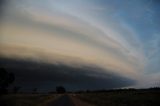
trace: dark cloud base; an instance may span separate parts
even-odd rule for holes
[[[28,60],[23,60],[4,58],[0,58],[0,67],[4,67],[7,71],[12,72],[15,74],[16,79],[13,85],[11,86],[21,86],[23,90],[29,90],[35,88],[35,87],[42,91],[46,91],[55,90],[55,87],[61,85],[65,86],[68,90],[83,90],[90,89],[90,90],[107,89],[118,88],[127,86],[132,85],[135,83],[133,80],[129,79],[126,78],[116,74],[114,74],[108,71],[108,73],[103,73],[99,70],[103,70],[92,66],[88,66],[74,67],[63,64],[50,64],[39,62]]]

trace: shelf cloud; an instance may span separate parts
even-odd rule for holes
[[[152,79],[155,74],[152,73],[160,73],[156,70],[160,68],[158,64],[159,58],[158,52],[159,50],[159,30],[153,26],[158,26],[157,22],[151,21],[159,16],[153,14],[151,11],[157,12],[153,6],[154,2],[134,1],[127,1],[123,4],[117,4],[117,0],[110,1],[100,0],[92,0],[94,1],[86,0],[79,1],[69,0],[68,1],[62,0],[57,1],[55,0],[34,0],[36,1],[28,0],[9,0],[11,1],[1,3],[2,7],[2,13],[0,29],[1,34],[0,37],[0,57],[4,59],[1,60],[2,67],[7,64],[10,66],[4,66],[7,68],[13,65],[17,68],[13,70],[20,76],[23,72],[27,73],[34,78],[31,73],[37,73],[38,78],[43,75],[50,76],[43,81],[49,81],[52,74],[51,82],[55,80],[55,83],[62,82],[59,80],[64,80],[63,84],[68,84],[74,82],[76,75],[78,78],[79,84],[74,86],[82,87],[84,80],[90,80],[92,84],[90,87],[94,89],[94,82],[97,83],[99,88],[112,88],[130,86],[139,86],[145,82],[144,86],[151,86],[143,80],[150,80],[153,84],[154,82]],[[88,74],[92,73],[91,69],[97,75],[103,75],[103,78],[99,77],[88,76]],[[27,64],[27,69],[22,69],[21,64]],[[42,67],[41,73],[40,75],[38,66]],[[120,82],[117,81],[120,79],[125,80],[124,83]],[[69,81],[65,83],[65,74]],[[64,71],[57,71],[53,68],[57,68]],[[113,78],[106,80],[108,75]],[[133,9],[133,5],[137,7],[134,11]],[[16,71],[18,67],[22,71]],[[102,82],[108,85],[102,86]],[[71,72],[75,69],[77,73]],[[150,76],[150,78],[146,79],[146,76]],[[35,68],[33,64],[37,64]],[[90,67],[89,69],[85,67],[84,66]],[[153,65],[154,68],[150,69]]]

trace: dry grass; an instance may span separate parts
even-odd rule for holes
[[[46,106],[47,103],[54,100],[54,99],[58,97],[59,96],[55,94],[53,95],[49,94],[51,95],[37,94],[8,94],[10,95],[6,95],[2,96],[3,103],[5,103],[2,105],[11,106]]]
[[[113,92],[97,93],[87,93],[79,94],[76,96],[80,98],[80,99],[85,101],[96,105],[97,106],[160,106],[160,92],[151,92],[135,91],[123,91],[121,92]]]

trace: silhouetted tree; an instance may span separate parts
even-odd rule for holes
[[[0,94],[5,94],[9,91],[7,89],[10,84],[14,82],[15,78],[14,74],[12,73],[8,73],[4,68],[0,68]]]
[[[18,93],[21,87],[17,86],[16,85],[13,89],[13,93]]]
[[[33,89],[33,93],[37,93],[37,90],[39,89],[35,88]]]
[[[57,93],[65,93],[66,91],[64,87],[62,86],[57,86],[56,89]]]
[[[87,89],[86,92],[86,93],[90,93],[91,91]]]

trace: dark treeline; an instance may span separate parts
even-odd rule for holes
[[[149,92],[154,91],[152,92],[157,91],[159,91],[160,93],[160,87],[153,87],[151,88],[145,88],[141,89],[131,88],[117,89],[112,89],[104,90],[106,89],[100,90],[83,90],[72,92],[75,93],[98,93],[111,92],[126,92],[124,91],[128,92],[130,91],[134,92],[135,91],[136,92],[141,91],[139,92],[143,91],[146,92],[144,91],[148,92],[149,90]]]

